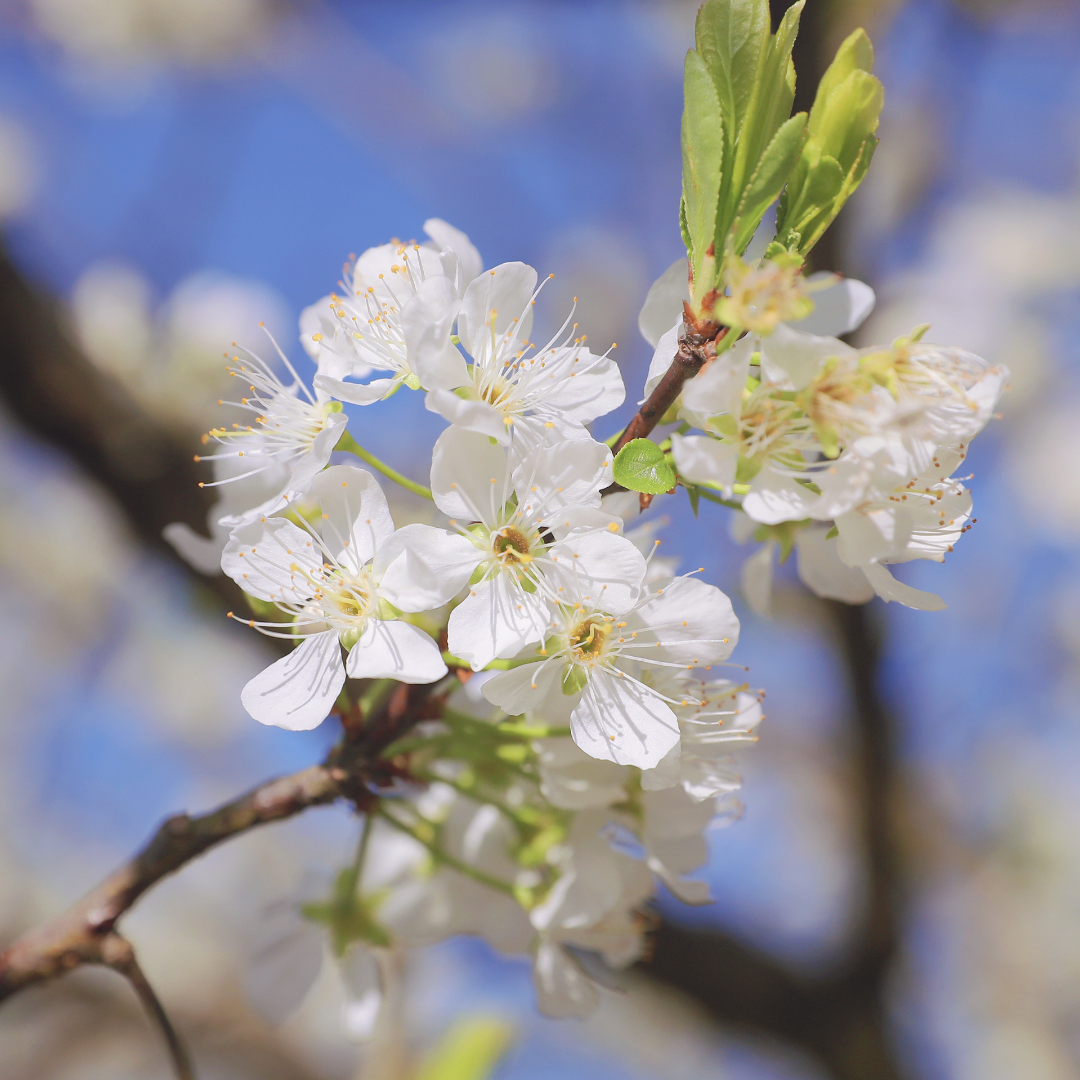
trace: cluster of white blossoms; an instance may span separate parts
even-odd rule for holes
[[[889,345],[855,349],[838,338],[858,328],[874,306],[874,292],[862,282],[821,273],[802,280],[782,262],[762,259],[751,265],[735,259],[725,276],[729,292],[717,307],[737,340],[688,383],[679,401],[678,428],[671,433],[670,453],[681,480],[740,499],[740,516],[732,528],[739,540],[756,539],[763,544],[745,565],[743,579],[749,603],[767,612],[774,556],[797,551],[799,576],[818,596],[856,603],[879,597],[929,611],[945,607],[939,597],[897,581],[886,565],[922,558],[941,562],[971,522],[972,500],[963,478],[955,476],[975,435],[988,423],[1006,386],[1009,372],[961,349],[924,343],[925,326]],[[640,324],[657,347],[649,378],[658,382],[679,342],[687,266],[681,259],[655,285]]]
[[[342,287],[303,312],[300,337],[317,369],[310,389],[277,346],[270,360],[240,350],[231,359],[237,420],[205,436],[222,494],[211,529],[224,542],[220,566],[248,595],[251,612],[233,616],[286,643],[289,651],[246,685],[243,706],[260,722],[301,731],[339,713],[352,740],[402,683],[428,688],[426,719],[395,734],[357,807],[365,819],[356,859],[326,897],[301,905],[308,922],[325,925],[347,987],[346,1027],[363,1038],[378,1021],[387,950],[469,932],[510,953],[532,953],[539,1006],[553,1016],[588,1012],[616,971],[639,958],[658,881],[687,903],[707,902],[707,886],[686,876],[706,863],[705,829],[720,816],[732,818],[738,779],[731,752],[756,740],[761,695],[719,674],[739,639],[739,622],[721,590],[656,558],[650,524],[625,532],[611,446],[594,439],[587,425],[624,402],[623,378],[610,356],[593,353],[571,319],[542,347],[530,341],[538,275],[522,263],[485,270],[469,238],[440,220],[427,222],[428,242],[374,247],[347,266]],[[928,608],[936,600],[895,581],[882,564],[916,558],[941,559],[967,525],[971,497],[952,473],[994,407],[1006,375],[967,353],[923,344],[917,335],[886,348],[855,350],[833,336],[853,329],[872,307],[873,293],[858,282],[803,276],[789,259],[731,259],[717,310],[727,328],[714,357],[669,407],[670,438],[659,446],[691,495],[734,504],[764,548],[754,559],[768,569],[775,547],[798,548],[802,577],[822,595],[860,602],[873,594]],[[402,390],[424,391],[426,407],[449,422],[432,450],[429,489],[401,476],[354,441],[342,403],[369,407]],[[685,261],[657,282],[642,314],[642,330],[658,345],[645,395],[658,384],[684,340]],[[276,940],[261,964],[261,997],[278,1016],[297,1004],[319,968]],[[432,501],[440,523],[397,526],[374,473],[333,458],[348,454]],[[306,976],[288,978],[275,957]]]

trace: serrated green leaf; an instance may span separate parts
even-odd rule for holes
[[[698,11],[695,33],[697,47],[716,86],[726,130],[729,134],[729,146],[733,143],[757,83],[763,54],[770,33],[770,15],[767,0],[707,0]]]
[[[765,211],[779,195],[798,160],[805,136],[807,114],[799,113],[789,119],[779,128],[763,154],[744,192],[737,214],[737,230],[733,243],[733,250],[741,253],[752,238]]]
[[[684,108],[682,120],[683,194],[682,210],[688,242],[688,252],[696,278],[700,273],[703,256],[712,244],[724,151],[724,135],[720,108],[715,85],[700,54],[691,49],[686,56],[684,71]]]
[[[659,446],[648,439],[632,439],[615,457],[613,467],[613,478],[616,483],[629,490],[653,494],[669,491],[676,484],[676,475]]]

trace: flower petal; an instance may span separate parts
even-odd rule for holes
[[[510,715],[520,715],[531,710],[543,711],[546,703],[562,696],[561,675],[564,664],[560,658],[552,658],[542,662],[526,664],[499,674],[483,683],[482,692],[486,699]]]
[[[835,538],[826,540],[829,529],[824,526],[801,528],[796,534],[796,545],[799,577],[810,590],[819,596],[852,604],[868,602],[876,594],[862,570],[844,564],[839,557]]]
[[[804,333],[821,336],[838,337],[857,329],[873,310],[876,299],[873,289],[861,281],[843,277],[832,286],[810,293],[815,307],[809,316],[793,324],[794,328]],[[826,272],[809,275],[807,281],[810,285],[817,279],[834,276]]]
[[[377,958],[371,949],[359,942],[352,946],[338,964],[345,992],[345,999],[342,1009],[342,1023],[347,1036],[354,1041],[367,1041],[374,1034],[381,1009],[383,997],[381,974]]]
[[[536,289],[537,274],[535,269],[519,261],[501,264],[472,281],[465,290],[458,320],[458,335],[467,352],[478,360],[488,354],[493,333],[497,338],[514,328],[520,342],[527,342],[532,322],[531,300]]]
[[[511,480],[508,476],[506,453],[500,446],[493,445],[485,435],[452,426],[439,437],[432,452],[431,487],[436,506],[448,517],[468,522],[481,520],[491,528],[496,524],[498,513],[512,494]]]
[[[914,588],[895,579],[887,568],[877,563],[861,567],[863,572],[878,595],[887,602],[895,601],[912,608],[929,611],[943,610],[947,606],[943,600],[934,594]]]
[[[654,650],[635,650],[632,655],[646,657],[653,655],[658,659],[690,665],[706,666],[723,661],[731,654],[739,638],[740,626],[729,599],[721,590],[694,577],[677,577],[660,586],[648,602],[640,607],[631,618],[630,629],[636,629],[640,641],[656,640],[662,644]]]
[[[401,328],[405,341],[410,365],[426,390],[440,389],[451,390],[468,382],[468,372],[464,357],[449,340],[459,301],[453,285],[446,277],[437,276],[425,280],[405,304],[401,314]]]
[[[317,374],[313,381],[315,389],[321,393],[338,400],[360,405],[368,405],[383,399],[401,383],[399,378],[387,378],[377,379],[365,384],[345,382],[327,375]]]
[[[658,384],[673,362],[679,347],[678,335],[683,323],[681,311],[674,325],[661,336],[657,342],[648,372],[641,404],[646,400]]]
[[[427,410],[441,415],[451,424],[458,428],[493,438],[504,445],[510,441],[510,435],[503,414],[485,401],[464,399],[446,389],[436,388],[428,393],[425,399],[425,406]]]
[[[339,561],[356,571],[371,560],[377,548],[394,534],[394,525],[385,495],[372,473],[351,465],[335,465],[321,472],[313,480],[306,496],[319,500],[322,511],[320,531],[326,545]]]
[[[416,626],[400,621],[387,621],[371,618],[360,638],[350,650],[346,663],[346,670],[351,678],[389,678],[412,684],[425,684],[434,682],[446,675],[448,670],[433,639]]]
[[[482,557],[480,550],[465,536],[421,524],[411,524],[400,529],[379,549],[372,568],[379,582],[379,594],[400,610],[410,612],[428,611],[447,603],[465,586]]]
[[[654,767],[679,742],[679,727],[675,715],[665,702],[642,685],[610,670],[595,668],[591,674],[571,717],[571,733],[576,744],[590,756],[643,769]]]
[[[246,592],[264,601],[303,603],[312,596],[312,589],[303,571],[316,572],[322,567],[322,558],[313,537],[283,518],[267,518],[236,528],[222,553],[221,569]]]
[[[735,445],[705,436],[684,436],[672,433],[672,451],[678,473],[693,483],[705,484],[721,489],[730,496],[735,479],[738,457],[738,451]]]
[[[554,565],[545,575],[556,589],[611,615],[622,615],[639,600],[647,569],[645,558],[629,539],[605,529],[574,532],[549,547],[548,554]]]
[[[458,295],[462,294],[469,283],[481,274],[483,267],[482,257],[467,235],[441,219],[429,218],[423,225],[424,231],[439,249],[449,249],[455,257],[458,273],[455,277]]]
[[[510,658],[517,655],[525,646],[543,641],[550,619],[549,605],[540,592],[528,593],[506,572],[501,572],[471,587],[468,596],[452,611],[448,624],[448,647],[451,653],[469,662],[475,670],[480,670],[495,658]]]
[[[345,681],[345,670],[342,664],[337,632],[326,631],[308,638],[289,654],[274,663],[247,683],[241,694],[242,703],[250,715],[261,723],[291,730],[310,730],[320,725],[329,713]]]
[[[655,348],[675,319],[681,320],[683,315],[683,302],[690,299],[688,283],[689,264],[685,256],[673,262],[650,287],[638,318],[639,329],[648,343]]]

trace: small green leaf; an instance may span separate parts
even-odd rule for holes
[[[700,492],[696,485],[685,486],[694,517],[697,518],[699,513],[699,506],[701,497]]]
[[[724,134],[716,88],[699,53],[691,49],[686,55],[684,81],[684,109],[682,121],[683,187],[683,214],[686,232],[689,237],[688,252],[696,277],[700,272],[703,256],[712,244],[720,186],[724,147]]]
[[[629,490],[653,494],[669,491],[676,484],[676,475],[659,446],[648,439],[641,438],[633,440],[623,447],[614,460],[613,475],[614,481]]]
[[[838,537],[838,527],[834,524],[829,530],[826,534],[825,538],[826,540]]]

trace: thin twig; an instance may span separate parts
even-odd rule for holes
[[[185,1045],[137,960],[133,946],[125,938],[114,932],[107,935],[101,944],[105,964],[124,976],[130,983],[138,996],[151,1020],[160,1031],[166,1046],[177,1080],[195,1080],[195,1070],[190,1056]]]

